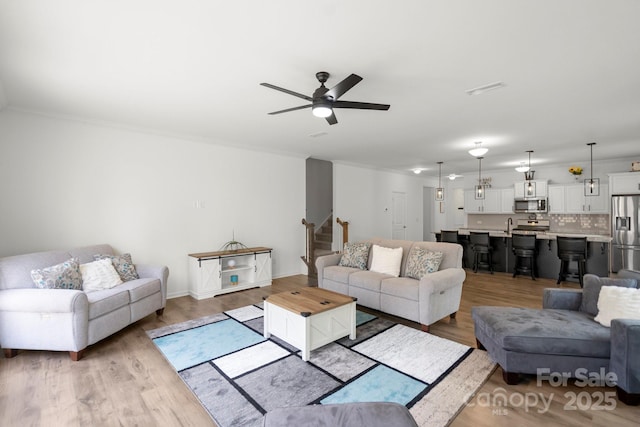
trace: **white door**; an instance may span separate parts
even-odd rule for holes
[[[392,239],[397,239],[406,240],[406,193],[402,192],[392,192]]]

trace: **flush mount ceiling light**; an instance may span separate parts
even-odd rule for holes
[[[485,197],[484,190],[484,186],[482,185],[481,170],[481,160],[484,158],[480,156],[481,157],[477,157],[479,162],[479,170],[478,181],[478,185],[475,186],[475,199],[484,199]]]
[[[496,82],[490,84],[470,89],[466,90],[465,92],[469,95],[479,95],[484,93],[488,91],[494,90],[502,88],[506,86],[503,82]]]
[[[487,148],[482,147],[482,143],[481,141],[477,141],[476,143],[475,141],[475,148],[472,149],[468,151],[470,155],[474,156],[475,157],[483,156],[488,152]]]
[[[449,180],[453,181],[454,180],[457,178],[462,177],[462,175],[457,175],[453,173],[447,176]]]
[[[590,146],[590,179],[584,179],[584,196],[599,196],[599,178],[593,178],[593,146],[597,144],[595,142],[587,143],[587,145]]]
[[[422,169],[418,168],[416,168],[412,170],[414,173],[415,174],[420,174],[422,171]]]
[[[438,188],[436,188],[435,195],[435,200],[438,201],[443,201],[444,199],[444,189],[441,184],[441,167],[443,163],[444,162],[440,161],[436,163],[439,165],[439,173],[438,177],[439,179],[438,184]]]

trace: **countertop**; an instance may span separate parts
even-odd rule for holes
[[[535,234],[537,239],[548,240],[555,240],[557,236],[566,237],[587,237],[587,241],[609,243],[613,240],[611,237],[606,235],[595,235],[571,233],[547,232],[518,231],[517,233],[528,234]],[[458,231],[459,235],[469,235],[471,231],[476,232],[489,232],[491,237],[502,237],[509,238],[512,234],[502,230],[479,229],[471,228],[460,228]]]

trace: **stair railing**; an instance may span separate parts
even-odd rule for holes
[[[306,237],[305,254],[302,258],[308,268],[308,275],[311,277],[316,277],[316,271],[314,261],[315,235],[315,224],[307,222],[303,217],[302,222],[306,229],[305,233]]]
[[[343,221],[338,217],[337,216],[336,221],[337,223],[342,226],[342,247],[344,247],[344,244],[348,242],[349,226],[349,222],[347,221]]]

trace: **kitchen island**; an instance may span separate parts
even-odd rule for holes
[[[519,234],[535,234],[537,255],[536,260],[536,277],[557,279],[560,268],[560,260],[557,255],[557,245],[556,240],[557,236],[574,237],[587,237],[587,249],[586,272],[603,277],[608,276],[610,270],[609,261],[609,253],[611,240],[610,236],[534,231],[526,231]],[[512,251],[512,232],[507,232],[503,230],[467,229],[458,229],[459,242],[464,248],[463,256],[468,267],[473,266],[473,253],[470,248],[469,239],[470,232],[489,232],[491,245],[493,250],[493,271],[513,273],[515,264],[515,257]],[[435,233],[438,241],[440,233]]]

